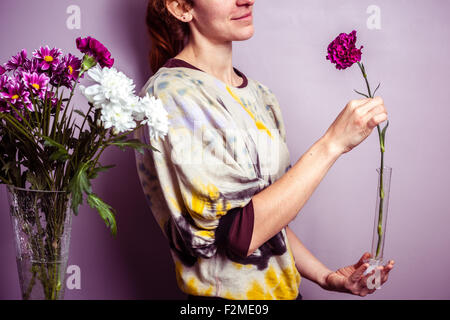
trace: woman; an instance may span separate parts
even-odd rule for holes
[[[150,60],[153,74],[140,94],[149,93],[161,99],[169,114],[170,132],[160,141],[149,136],[146,130],[137,131],[137,137],[157,148],[160,152],[148,151],[144,156],[136,154],[139,175],[152,212],[168,240],[174,262],[178,285],[190,298],[211,297],[227,299],[295,299],[300,297],[298,289],[302,276],[326,289],[364,296],[375,291],[367,286],[368,275],[362,275],[368,266],[364,261],[371,256],[366,252],[357,263],[334,271],[330,270],[307,250],[288,225],[296,216],[337,158],[355,147],[370,135],[374,127],[388,118],[381,98],[354,100],[349,102],[323,136],[292,166],[289,162],[284,123],[278,101],[270,89],[232,66],[232,42],[248,40],[254,33],[252,13],[254,0],[149,0],[147,22],[152,41]],[[381,268],[381,283],[385,282],[395,262],[391,261]]]

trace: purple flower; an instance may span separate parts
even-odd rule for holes
[[[32,57],[34,58],[28,59],[23,63],[22,69],[23,71],[31,73],[40,71],[39,70],[40,62],[38,58]]]
[[[112,67],[114,63],[114,59],[111,58],[111,54],[105,46],[97,40],[89,36],[85,38],[80,37],[76,39],[77,48],[83,53],[93,58],[97,62],[99,63],[101,67],[108,67],[108,68]],[[88,69],[94,65],[90,64],[84,69]]]
[[[14,56],[12,56],[10,60],[4,65],[5,71],[14,71],[21,68],[23,65],[27,60],[27,53],[26,49],[22,49],[21,51]]]
[[[44,95],[47,88],[47,85],[49,81],[50,80],[46,74],[30,73],[25,72],[21,75],[23,75],[23,82],[26,88],[30,90],[35,96],[39,96],[42,100],[44,97]]]
[[[71,84],[77,80],[80,73],[81,65],[82,63],[80,59],[69,53],[61,59],[60,63],[57,68],[53,73],[50,80],[50,83],[55,86],[64,86],[70,89],[74,86]],[[84,75],[79,76],[82,78]]]
[[[33,106],[29,98],[30,94],[25,86],[22,81],[18,78],[14,79],[10,79],[4,88],[5,88],[5,91],[1,93],[3,99],[7,102],[5,111],[10,112],[14,111],[9,104],[13,105],[19,111],[25,107],[32,111],[33,111]],[[18,115],[13,112],[17,119],[21,119]]]
[[[4,74],[0,76],[0,92],[4,91],[5,89],[5,88],[9,82],[9,77],[5,74]]]
[[[0,76],[4,74],[6,71],[4,67],[0,65]]]
[[[328,49],[328,54],[326,59],[332,61],[330,62],[336,64],[336,68],[340,70],[350,67],[355,63],[361,61],[361,57],[362,53],[361,50],[363,46],[359,49],[355,47],[356,39],[356,31],[354,30],[348,34],[342,33],[333,41],[329,44]]]
[[[82,61],[80,59],[73,55],[69,53],[63,59],[63,60],[65,64],[65,72],[67,75],[68,79],[72,81],[76,81],[79,75]]]
[[[62,50],[55,48],[51,49],[47,46],[45,46],[33,52],[33,56],[39,61],[39,65],[40,69],[44,71],[49,70],[54,70],[58,67],[59,63],[60,63],[59,58],[62,54]]]

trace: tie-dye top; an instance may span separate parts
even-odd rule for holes
[[[200,296],[214,296],[229,299],[297,299],[301,277],[297,269],[284,229],[261,246],[247,257],[236,254],[228,248],[218,230],[225,224],[229,223],[228,215],[246,206],[254,195],[277,180],[291,167],[284,124],[279,104],[273,92],[258,81],[248,78],[236,68],[235,72],[245,80],[240,87],[230,86],[213,76],[194,67],[172,67],[167,63],[151,77],[140,92],[141,97],[147,92],[162,100],[164,106],[169,114],[169,132],[163,139],[152,139],[145,128],[138,129],[134,135],[143,142],[151,143],[159,152],[148,149],[144,155],[136,153],[137,168],[143,190],[151,210],[169,243],[178,285],[184,293]]]

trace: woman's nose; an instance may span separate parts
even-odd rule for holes
[[[237,5],[253,5],[255,1],[256,0],[237,0]]]

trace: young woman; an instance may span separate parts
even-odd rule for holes
[[[254,0],[149,0],[147,22],[152,42],[150,61],[153,74],[144,87],[140,95],[148,93],[161,99],[169,114],[170,128],[168,135],[161,139],[150,138],[147,130],[137,131],[137,137],[157,148],[160,152],[147,151],[145,155],[136,154],[139,175],[152,212],[168,240],[180,289],[192,298],[207,297],[230,299],[298,299],[301,276],[309,279],[325,289],[363,296],[376,291],[367,287],[368,275],[362,275],[368,266],[364,261],[371,254],[365,253],[357,263],[334,271],[330,270],[311,254],[288,226],[305,204],[327,172],[340,155],[350,151],[368,137],[376,126],[387,119],[387,112],[381,98],[353,100],[348,103],[323,136],[310,147],[294,165],[290,164],[284,124],[279,104],[271,90],[261,83],[248,77],[232,65],[232,42],[250,39],[254,32],[252,16]],[[386,282],[394,264],[392,260],[381,268],[381,283]]]

